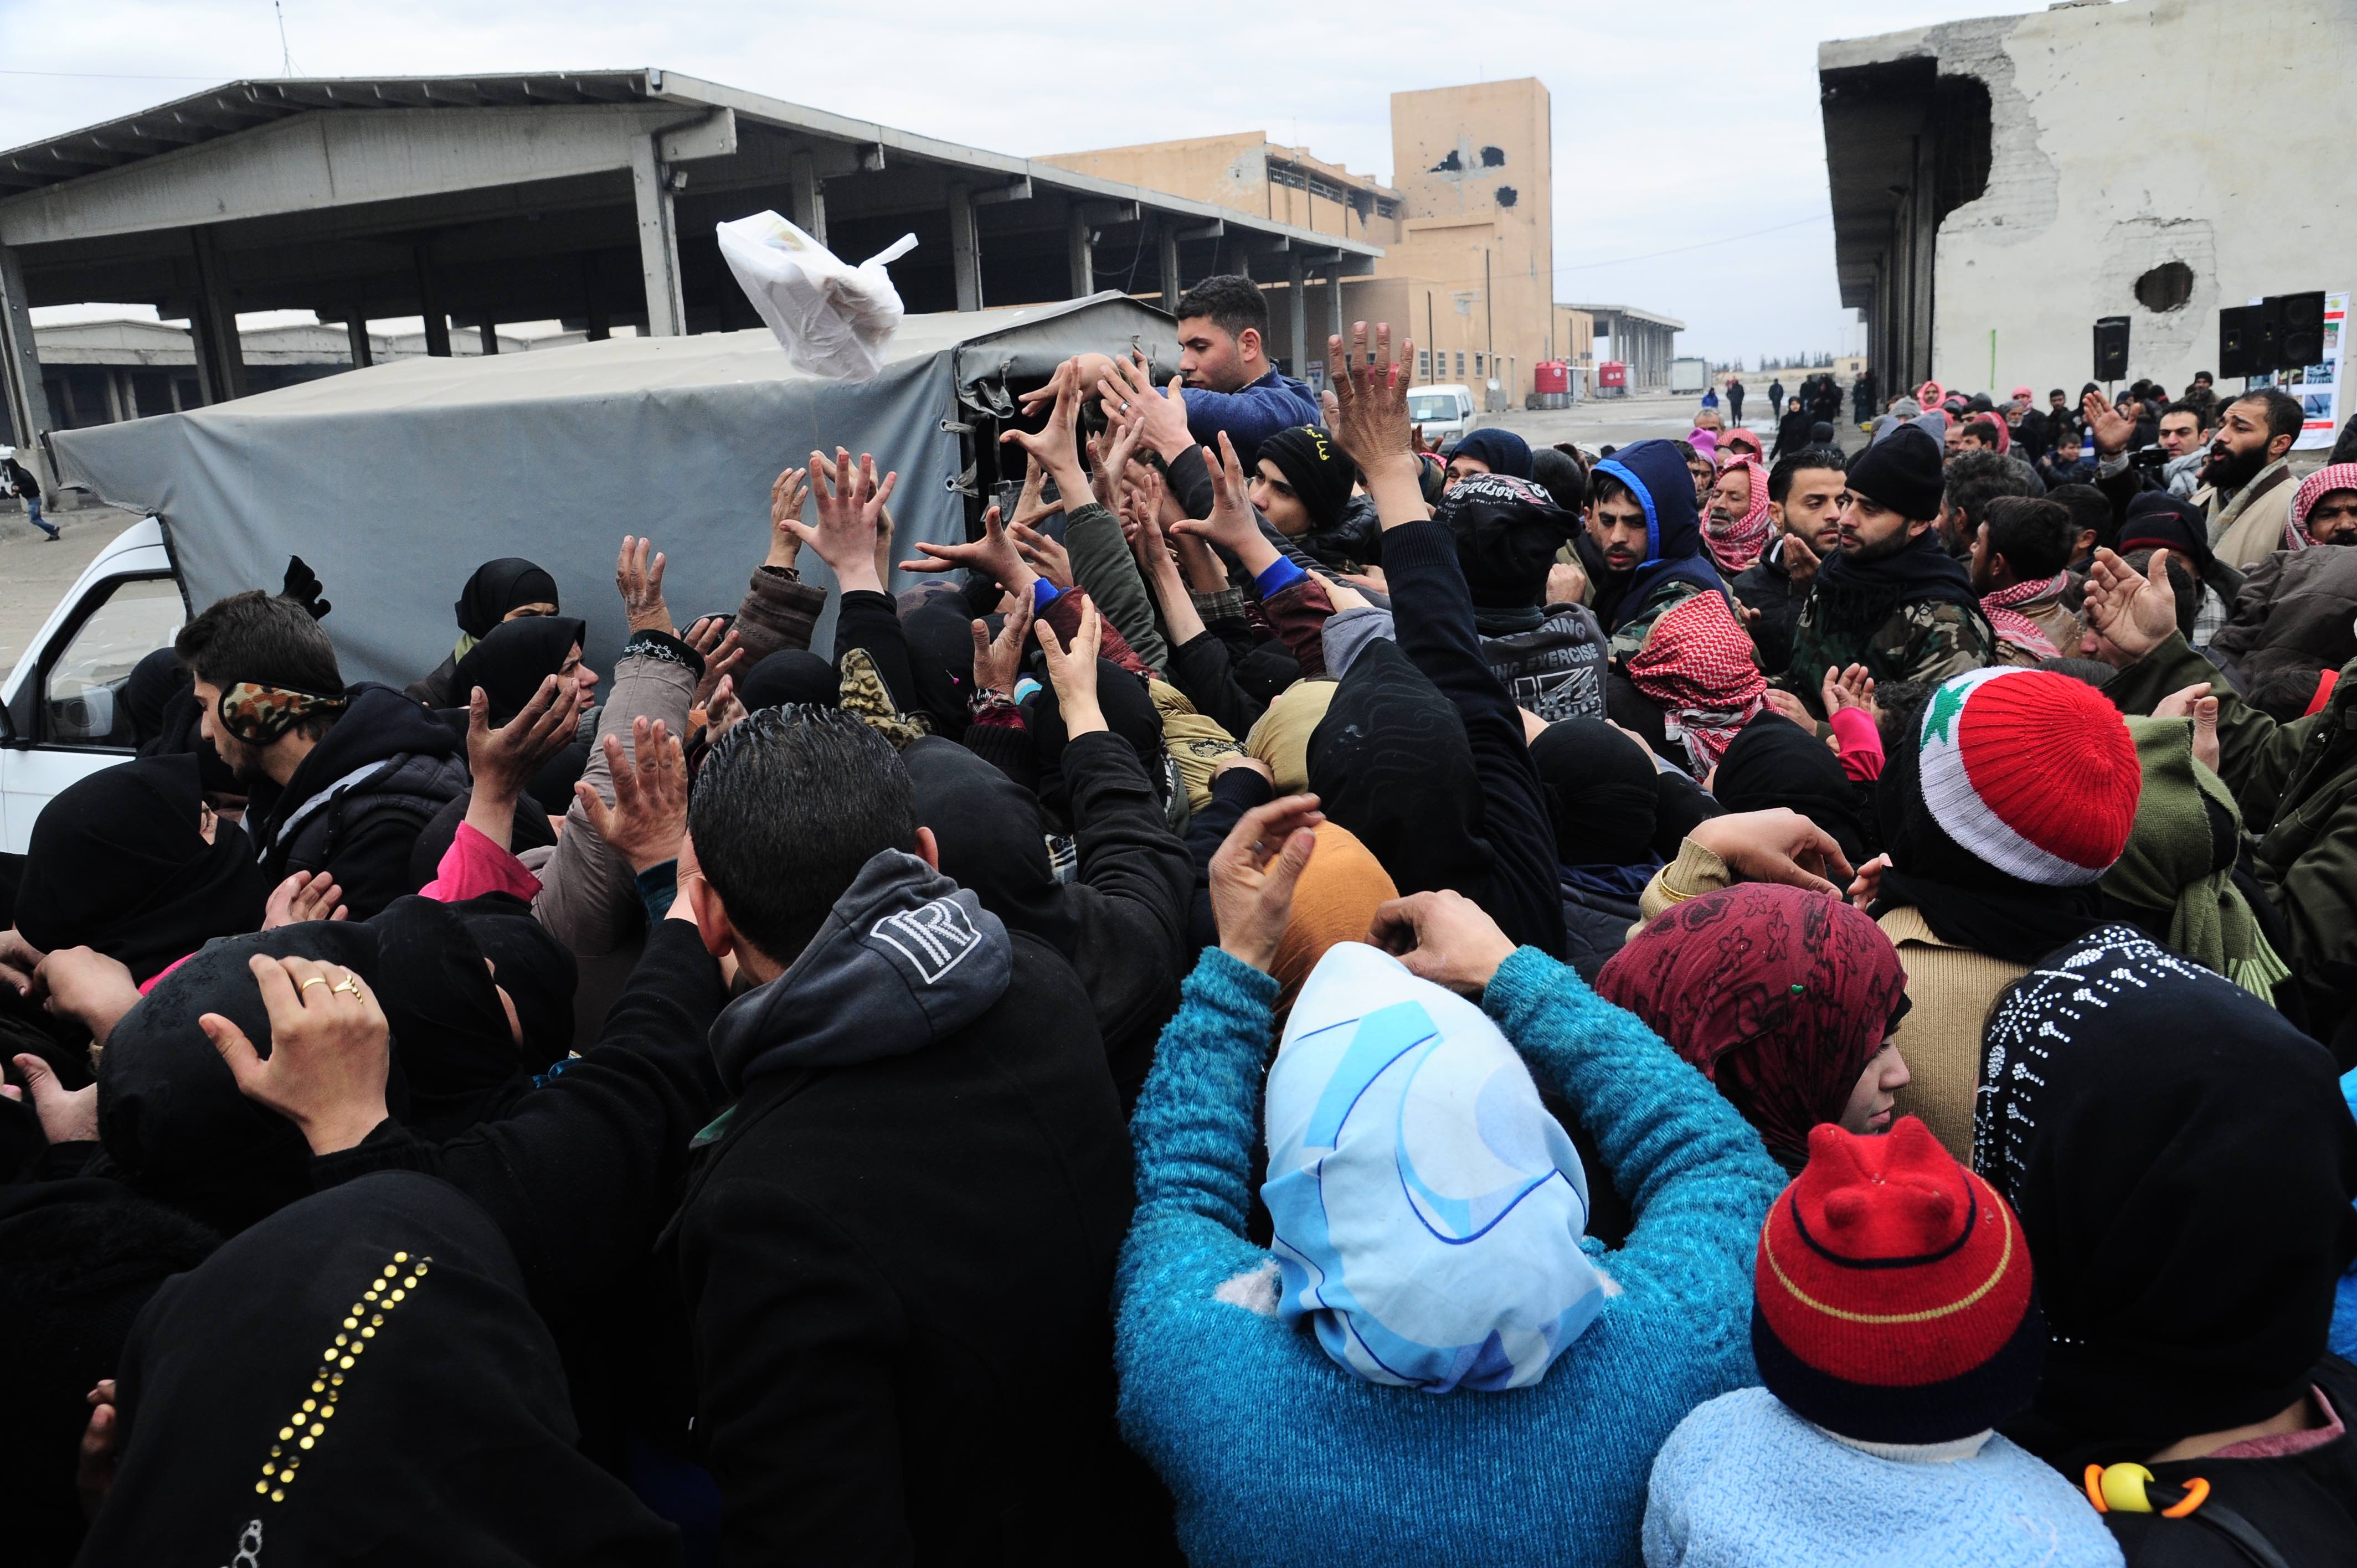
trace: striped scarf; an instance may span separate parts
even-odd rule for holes
[[[1756,562],[1767,542],[1770,530],[1768,471],[1755,457],[1744,454],[1727,460],[1721,467],[1721,476],[1739,468],[1749,475],[1749,508],[1741,518],[1726,522],[1706,512],[1702,525],[1706,547],[1722,573],[1739,573]]]
[[[2012,607],[2060,593],[2069,583],[2068,572],[2059,572],[2049,578],[2019,583],[1985,596],[1980,602],[1998,637],[2041,660],[2059,656],[2060,651],[2037,624]]]

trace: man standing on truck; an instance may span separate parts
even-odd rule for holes
[[[59,530],[45,521],[40,510],[41,492],[36,477],[16,460],[16,450],[13,446],[0,446],[0,495],[19,497],[24,500],[27,518],[34,526],[44,533],[47,542],[58,542],[60,537]]]
[[[1209,451],[1216,452],[1218,433],[1226,432],[1246,473],[1255,468],[1261,441],[1285,428],[1320,424],[1323,414],[1305,382],[1280,373],[1266,357],[1267,306],[1260,287],[1241,274],[1219,274],[1205,279],[1182,294],[1176,310],[1185,413],[1190,435]],[[1099,353],[1081,356],[1081,388],[1084,396],[1098,392],[1103,382],[1119,409],[1109,404],[1107,413],[1125,413],[1127,393],[1111,359]],[[1027,416],[1054,399],[1058,383],[1053,381],[1025,394],[1023,404]]]

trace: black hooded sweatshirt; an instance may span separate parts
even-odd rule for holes
[[[350,704],[279,790],[257,787],[250,812],[265,883],[273,886],[293,872],[327,870],[335,879],[352,918],[367,918],[414,886],[408,882],[411,853],[420,833],[442,807],[468,787],[468,767],[458,740],[430,712],[388,687],[361,682],[350,690]]]
[[[888,849],[873,857],[786,972],[731,1003],[711,1031],[714,1059],[737,1102],[716,1128],[667,1241],[688,1306],[702,1395],[696,1427],[723,1499],[724,1562],[944,1564],[1131,1562],[1135,1471],[1115,1432],[1109,1290],[1134,1201],[1128,1140],[1088,997],[1066,960],[1040,939],[1009,929],[977,899],[912,855]]]

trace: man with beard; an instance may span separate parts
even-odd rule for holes
[[[2295,487],[2288,466],[2288,453],[2303,424],[2299,401],[2275,389],[2246,393],[2226,406],[2190,499],[2208,517],[2212,548],[2219,562],[2237,571],[2247,572],[2285,544]],[[2128,459],[2134,434],[2132,420],[2097,392],[2089,392],[2083,403],[2099,458],[2099,482],[2119,510],[2141,489],[2161,488],[2159,480]]]
[[[1581,555],[1594,585],[1593,608],[1609,634],[1609,657],[1616,669],[1641,650],[1655,620],[1682,599],[1702,591],[1724,592],[1724,585],[1707,555],[1681,443],[1658,438],[1636,443],[1598,463],[1589,475],[1589,503]]]
[[[297,870],[324,874],[338,885],[352,918],[365,919],[415,886],[408,867],[420,832],[443,807],[468,788],[468,767],[456,735],[433,714],[395,690],[370,682],[345,687],[332,645],[307,607],[290,599],[253,590],[220,600],[180,629],[174,649],[192,672],[202,732],[250,793],[245,826],[255,841],[265,880],[272,886]]]
[[[1946,460],[1938,531],[1948,553],[1962,561],[1970,557],[1990,502],[2003,497],[2032,497],[2041,493],[2040,482],[2028,464],[1988,448],[1961,452]]]
[[[1937,529],[1943,489],[1941,449],[1930,435],[1915,424],[1896,426],[1851,462],[1839,514],[1840,548],[1823,564],[1795,626],[1793,657],[1781,682],[1808,703],[1818,703],[1826,669],[1863,663],[1876,681],[1939,682],[1991,662],[1997,642],[1964,566],[1947,553]]]
[[[1832,447],[1805,447],[1779,459],[1768,478],[1769,510],[1774,530],[1765,552],[1730,585],[1743,607],[1758,615],[1749,627],[1764,670],[1774,674],[1791,660],[1795,625],[1823,561],[1840,547],[1839,505],[1846,485],[1844,456]]]
[[[1974,586],[1999,639],[1999,661],[2033,667],[2045,659],[2078,652],[2083,629],[2079,620],[2061,600],[2071,581],[2066,568],[2078,539],[2075,520],[2064,504],[2041,498],[2006,494],[1986,503],[1974,532],[1969,560]]]

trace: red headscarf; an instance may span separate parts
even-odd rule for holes
[[[1664,712],[1675,737],[1682,739],[1698,777],[1712,768],[1742,726],[1764,706],[1767,683],[1754,660],[1751,638],[1737,622],[1721,593],[1705,590],[1680,601],[1656,621],[1639,653],[1627,661],[1626,671],[1636,691]]]
[[[1722,574],[1731,575],[1744,571],[1759,558],[1770,533],[1769,471],[1754,457],[1740,455],[1727,457],[1719,466],[1720,478],[1739,467],[1748,472],[1749,481],[1748,510],[1735,521],[1721,523],[1706,510],[1702,523],[1706,545]]]
[[[2292,550],[2306,549],[2316,542],[2306,532],[2306,521],[2314,506],[2327,494],[2341,490],[2357,489],[2357,463],[2328,465],[2310,474],[2301,484],[2294,498],[2286,532],[2284,547]]]
[[[1907,979],[1891,942],[1871,918],[1839,899],[1782,885],[1747,883],[1681,902],[1651,922],[1605,965],[1595,983],[1598,994],[1634,1014],[1714,1083],[1775,1150],[1806,1151],[1812,1125],[1838,1120],[1857,1082],[1903,1012]]]

